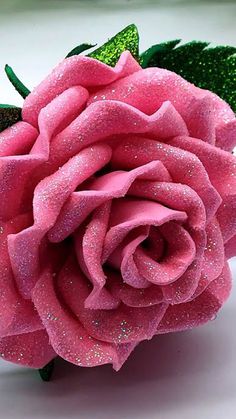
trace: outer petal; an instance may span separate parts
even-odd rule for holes
[[[53,349],[49,343],[49,339],[47,334],[45,330],[41,330],[34,332],[11,336],[0,339],[0,356],[4,359],[8,361],[27,366],[35,368],[41,368],[43,367],[54,358],[57,356]]]
[[[33,148],[29,154],[0,157],[0,199],[1,203],[0,212],[0,216],[6,219],[10,219],[21,213],[31,209],[33,191],[37,183],[43,178],[49,174],[49,169],[48,164],[42,165],[48,160],[50,143],[51,139],[56,132],[64,127],[80,112],[82,103],[86,100],[87,91],[79,87],[75,87],[64,92],[40,112],[39,125],[40,134],[34,144]],[[3,135],[7,144],[12,137],[12,130],[16,131],[16,137],[13,142],[15,151],[20,151],[19,140],[24,146],[33,139],[36,131],[32,126],[29,130],[27,123],[21,123],[21,125],[14,125],[11,131],[5,130]]]
[[[18,216],[17,218],[11,220],[7,223],[1,223],[0,232],[0,338],[12,335],[17,335],[23,333],[33,332],[43,328],[41,321],[31,301],[24,300],[19,294],[15,283],[7,248],[7,238],[9,234],[16,233],[27,226],[31,221],[31,216],[28,214]]]
[[[126,360],[129,354],[136,345],[136,341],[130,344],[116,345],[103,342],[95,339],[87,332],[78,319],[76,319],[64,309],[57,297],[53,285],[53,279],[50,271],[45,271],[37,283],[33,292],[33,300],[49,336],[51,344],[56,353],[66,360],[77,365],[89,367],[100,365],[108,363],[112,363],[115,369],[119,369],[124,361]],[[67,285],[69,286],[74,277],[77,273],[76,269],[71,264],[71,268],[65,268],[64,273],[67,278]],[[76,297],[77,301],[81,300],[78,294]]]
[[[110,148],[105,145],[97,145],[92,148],[83,150],[80,154],[75,156],[56,172],[39,183],[35,189],[33,202],[34,224],[30,227],[14,235],[8,236],[8,243],[9,253],[14,274],[20,291],[26,298],[30,298],[32,288],[37,280],[39,272],[39,250],[42,239],[55,222],[65,201],[75,189],[77,185],[81,183],[102,167],[109,161],[111,154]]]
[[[33,127],[29,124],[24,122],[17,122],[12,126],[0,133],[0,157],[19,154],[23,154],[29,152],[38,135],[38,131]]]
[[[174,305],[169,307],[165,315],[157,329],[157,334],[179,331],[193,328],[214,319],[217,313],[230,294],[231,286],[231,274],[227,263],[220,276],[212,282],[208,288],[199,296],[190,302],[182,304]]]
[[[190,135],[198,137],[205,141],[215,142],[215,129],[219,123],[225,123],[235,118],[234,114],[227,103],[211,92],[196,87],[173,72],[159,68],[148,68],[130,75],[104,88],[93,96],[89,101],[95,101],[103,99],[110,100],[119,100],[129,104],[149,115],[155,112],[161,106],[164,101],[170,101],[186,123],[189,131]]]
[[[221,274],[224,264],[225,255],[224,254],[224,246],[221,231],[218,223],[216,219],[213,219],[208,225],[206,229],[207,237],[207,241],[204,253],[203,260],[201,276],[197,287],[192,298],[193,299],[203,292],[211,282]]]
[[[100,341],[110,342],[116,345],[121,343],[138,342],[142,340],[151,338],[165,312],[167,305],[161,304],[154,306],[140,309],[128,307],[122,304],[115,310],[90,310],[84,308],[84,302],[88,295],[89,291],[86,279],[78,270],[74,271],[68,266],[61,274],[58,280],[58,284],[62,298],[71,309],[80,322],[82,323],[89,334]]]
[[[202,142],[196,139],[185,137],[179,137],[171,140],[171,144],[192,152],[200,159],[206,169],[212,184],[222,197],[222,203],[218,211],[217,216],[222,231],[224,242],[230,239],[236,232],[236,157],[233,155],[218,148]]]
[[[217,137],[216,145],[224,150],[229,151],[231,152],[236,144],[236,119],[232,119],[234,120],[227,122],[229,123],[224,123],[218,126],[216,132],[216,139]]]
[[[42,81],[25,100],[22,114],[24,120],[37,127],[37,120],[40,110],[55,98],[70,87],[79,85],[89,87],[109,84],[115,80],[128,75],[140,69],[140,67],[137,62],[128,51],[122,54],[114,69],[94,59],[81,56],[74,56],[66,59],[61,62],[43,82]]]
[[[230,239],[230,240],[226,242],[225,246],[225,250],[226,258],[228,259],[234,256],[236,256],[236,235],[234,236]]]
[[[62,164],[72,156],[85,147],[94,143],[118,134],[141,133],[148,133],[156,138],[165,140],[166,138],[181,135],[188,135],[188,131],[184,122],[178,113],[170,102],[164,102],[160,108],[150,116],[127,104],[117,101],[105,100],[92,104],[67,127],[56,136],[52,142],[51,149],[50,163],[57,166]]]

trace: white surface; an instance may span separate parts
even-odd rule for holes
[[[236,307],[236,286],[231,297],[215,321],[194,331],[157,337],[152,341],[140,345],[120,372],[115,374],[109,366],[91,369],[77,368],[60,361],[57,367],[54,381],[50,383],[42,383],[35,372],[1,361],[0,366],[0,418],[9,419],[85,418],[90,419],[159,419],[220,419],[224,418],[231,419],[236,418],[236,336],[235,329]],[[141,38],[141,51],[156,42],[168,39],[181,38],[185,41],[195,39],[211,41],[215,43],[236,45],[236,1],[151,1],[119,1],[52,1],[45,1],[0,0],[0,103],[22,104],[21,100],[7,81],[2,70],[5,63],[11,65],[22,80],[30,89],[42,79],[52,67],[73,47],[83,42],[102,42],[126,25],[133,22],[138,25]],[[234,262],[234,278],[236,278],[236,262]]]

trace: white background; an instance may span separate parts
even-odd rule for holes
[[[0,418],[30,419],[34,418],[129,419],[180,419],[226,419],[236,418],[236,332],[235,328],[236,308],[236,285],[232,295],[214,322],[193,331],[157,337],[150,342],[145,342],[139,346],[119,373],[113,372],[110,366],[88,369],[78,368],[59,360],[52,383],[42,383],[35,372],[6,362],[0,361]],[[87,0],[82,1],[44,0],[27,1],[19,0],[0,0],[0,103],[22,104],[21,99],[8,82],[2,69],[6,63],[12,66],[17,74],[30,89],[41,80],[56,63],[60,60],[76,45],[85,42],[92,42],[102,43],[129,23],[135,23],[139,26],[141,51],[154,43],[169,39],[181,38],[185,41],[194,39],[211,41],[215,44],[225,44],[236,45],[236,1],[230,1],[137,1]],[[234,262],[233,274],[236,279],[236,262]]]

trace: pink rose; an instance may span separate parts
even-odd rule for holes
[[[5,359],[33,367],[42,367],[57,355],[77,365],[90,366],[112,363],[115,369],[119,369],[137,344],[158,334],[192,328],[213,319],[230,293],[231,281],[227,258],[236,253],[236,163],[231,151],[236,138],[236,119],[230,107],[213,93],[196,87],[172,72],[157,68],[142,69],[129,52],[124,52],[114,69],[88,57],[75,56],[66,59],[26,98],[23,109],[23,121],[17,123],[0,134],[1,171],[0,190],[1,199],[0,302],[0,353]]]

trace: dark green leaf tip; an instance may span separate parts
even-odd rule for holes
[[[153,57],[155,59],[156,54],[163,55],[167,53],[173,49],[173,48],[182,40],[179,39],[175,40],[169,41],[162,43],[153,45],[150,48],[140,55],[140,63],[143,68],[145,68],[149,66],[152,61]]]
[[[5,66],[5,71],[8,78],[14,87],[18,92],[24,99],[29,95],[30,91],[19,79],[16,75],[11,67],[7,64]]]
[[[47,382],[50,381],[51,378],[53,373],[54,367],[54,360],[52,360],[45,366],[41,369],[38,370],[39,373],[42,380]]]
[[[89,44],[85,43],[80,45],[79,45],[74,48],[67,54],[66,58],[68,58],[75,55],[78,55],[84,51],[92,48],[96,46],[98,44]]]

